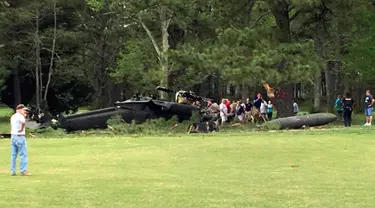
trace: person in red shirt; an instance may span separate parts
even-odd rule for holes
[[[228,114],[232,113],[231,112],[230,103],[229,99],[226,99],[226,100],[225,104],[228,110],[227,111]]]

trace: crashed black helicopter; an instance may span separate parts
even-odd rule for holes
[[[175,100],[174,102],[158,99],[154,96],[145,96],[136,95],[132,98],[124,101],[115,102],[113,107],[95,110],[83,113],[75,114],[66,116],[60,115],[58,119],[53,121],[51,126],[55,129],[60,128],[64,129],[68,132],[80,130],[97,129],[104,129],[108,127],[107,122],[110,119],[115,116],[120,116],[126,123],[130,123],[134,121],[139,124],[144,122],[149,119],[165,118],[167,120],[175,116],[177,117],[177,122],[181,122],[187,120],[189,120],[192,115],[194,110],[198,110],[200,109],[190,104],[199,101],[212,101],[210,99],[199,96],[190,91],[176,91],[162,87],[156,87],[157,90],[175,94]]]

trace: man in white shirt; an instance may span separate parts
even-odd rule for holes
[[[25,133],[25,129],[26,119],[25,119],[27,112],[28,109],[22,104],[21,104],[16,107],[16,113],[12,116],[10,120],[11,122],[11,158],[11,175],[14,176],[16,175],[16,160],[19,153],[20,157],[20,171],[22,176],[30,176],[31,174],[27,172],[28,160],[27,147]]]
[[[225,104],[226,100],[224,99],[222,99],[222,103],[219,105],[220,113],[220,114],[222,125],[227,121],[228,109],[226,105]]]

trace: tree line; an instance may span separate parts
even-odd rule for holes
[[[81,105],[90,105],[96,108],[111,106],[115,101],[130,98],[134,93],[155,94],[155,87],[159,85],[175,89],[191,90],[203,96],[218,100],[223,97],[240,99],[254,96],[257,91],[262,90],[262,80],[289,93],[293,97],[311,105],[316,112],[331,106],[336,95],[351,92],[357,103],[361,105],[364,89],[375,89],[374,62],[373,54],[375,47],[373,35],[375,31],[375,0],[235,0],[231,1],[217,0],[200,1],[196,0],[45,0],[7,0],[0,3],[0,69],[1,101],[11,107],[19,103],[34,104],[37,108],[46,109],[53,113],[76,111]],[[291,98],[283,104],[291,105]]]

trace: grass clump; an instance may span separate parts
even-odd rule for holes
[[[264,124],[263,127],[264,130],[269,130],[267,131],[272,130],[280,130],[280,124],[275,122],[271,123],[268,122]]]
[[[126,123],[121,116],[117,116],[113,117],[107,121],[109,127],[108,131],[112,131],[114,134],[129,135],[173,135],[177,133],[186,133],[190,124],[195,121],[199,121],[199,115],[193,115],[191,119],[180,123],[176,116],[169,119],[162,118],[156,119],[149,119],[142,123],[138,123],[134,120],[130,123]]]

